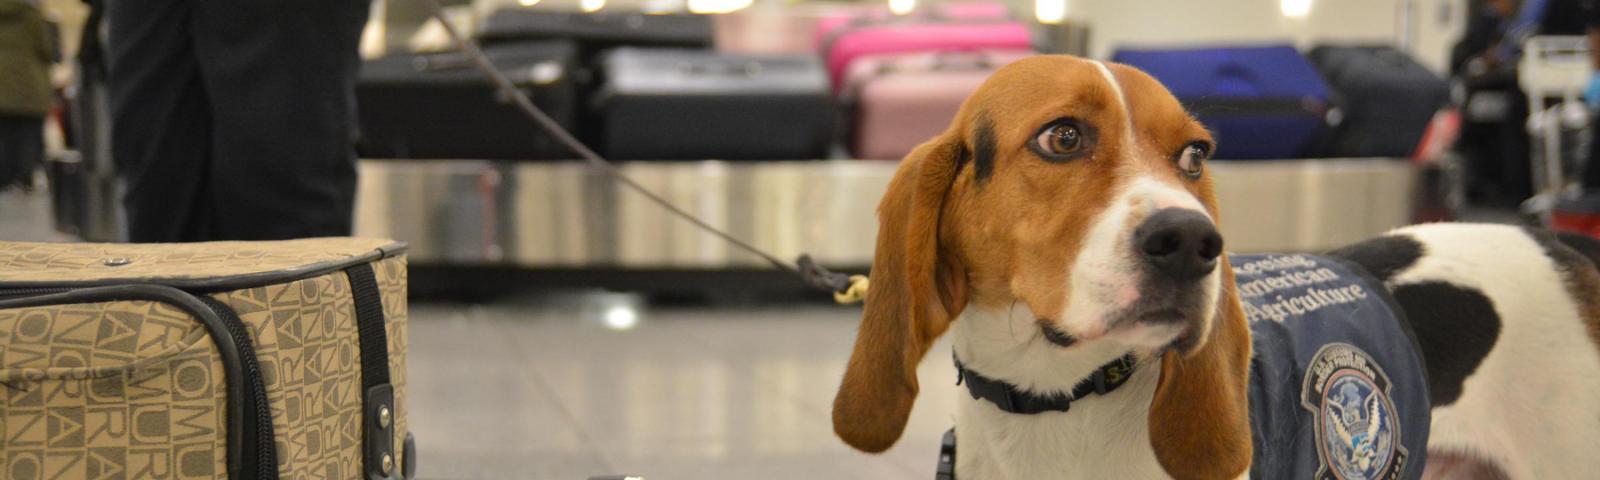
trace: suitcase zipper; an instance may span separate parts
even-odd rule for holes
[[[245,414],[251,421],[245,422],[244,441],[241,451],[253,453],[252,463],[243,464],[245,474],[263,480],[274,480],[278,478],[275,438],[270,405],[259,363],[247,327],[232,308],[222,302],[208,296],[196,296],[220,317],[233,339],[239,354],[246,388],[250,390],[245,398]]]
[[[239,414],[243,419],[240,438],[240,472],[258,480],[278,480],[276,450],[270,405],[259,363],[247,327],[232,308],[222,302],[209,297],[176,290],[174,294],[180,293],[200,302],[220,319],[238,358],[243,384],[247,392],[242,392],[243,406]],[[0,289],[0,301],[69,293],[95,288],[58,288],[26,288]],[[217,344],[218,349],[226,348],[220,340]]]
[[[0,300],[53,294],[69,292],[74,289],[68,288],[24,288],[22,289],[0,289]]]

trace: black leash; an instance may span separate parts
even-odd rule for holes
[[[526,93],[516,88],[510,80],[492,64],[476,41],[461,35],[448,20],[437,0],[421,0],[429,9],[431,17],[437,20],[456,45],[495,85],[499,92],[512,100],[516,106],[572,152],[577,154],[591,166],[601,171],[676,216],[718,237],[742,250],[760,257],[776,268],[798,276],[806,285],[816,289],[834,292],[836,300],[842,303],[852,303],[865,296],[866,277],[832,272],[819,265],[808,255],[802,254],[795,263],[787,262],[717,228],[672,204],[628,177],[617,167],[586,146],[534,104]]]

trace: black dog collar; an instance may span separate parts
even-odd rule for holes
[[[957,384],[964,384],[974,399],[985,399],[995,404],[1003,411],[1020,414],[1035,414],[1052,411],[1067,412],[1072,402],[1093,393],[1104,395],[1118,388],[1130,378],[1135,366],[1135,357],[1130,353],[1101,367],[1081,382],[1068,394],[1041,395],[1022,391],[1016,386],[1007,382],[986,377],[963,366],[959,359],[954,359],[958,375]]]

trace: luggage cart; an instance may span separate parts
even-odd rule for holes
[[[1581,98],[1592,72],[1586,36],[1536,36],[1527,39],[1519,66],[1519,85],[1528,97],[1530,107],[1526,127],[1532,139],[1531,168],[1534,195],[1522,204],[1522,213],[1549,223],[1550,213],[1560,199],[1575,187],[1574,181],[1568,178],[1568,172],[1575,171],[1585,162],[1588,150],[1590,114]]]

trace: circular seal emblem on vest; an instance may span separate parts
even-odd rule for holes
[[[1320,480],[1369,480],[1398,478],[1404,470],[1407,453],[1401,442],[1401,434],[1396,409],[1390,398],[1390,379],[1380,366],[1365,352],[1349,344],[1331,343],[1321,348],[1306,369],[1301,405],[1311,412],[1315,427],[1317,449],[1321,465],[1316,477]]]

